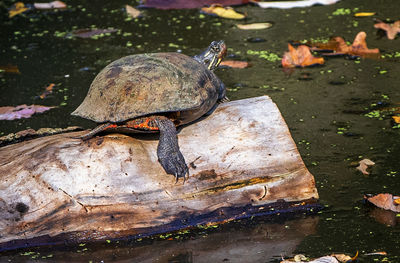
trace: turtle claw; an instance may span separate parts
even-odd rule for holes
[[[184,179],[184,183],[186,180],[186,176],[189,172],[188,167],[182,154],[179,149],[178,140],[177,138],[175,124],[170,120],[164,117],[155,117],[156,124],[158,125],[160,131],[160,135],[159,144],[157,148],[157,153],[159,161],[162,166],[168,175],[169,174],[174,175],[176,179],[176,183],[182,176]]]
[[[159,161],[162,166],[166,172],[167,174],[171,174],[175,176],[176,180],[176,184],[178,182],[179,178],[183,177],[185,183],[185,181],[189,174],[188,168],[184,159],[183,155],[179,152],[176,153],[167,155],[168,156],[159,156]]]

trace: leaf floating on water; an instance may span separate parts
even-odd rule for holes
[[[305,0],[301,1],[281,1],[275,2],[277,1],[271,2],[265,2],[251,1],[256,4],[262,8],[276,8],[285,9],[301,7],[307,7],[315,5],[331,5],[341,0]]]
[[[37,9],[62,9],[67,8],[67,6],[64,2],[60,1],[52,1],[54,2],[44,3],[34,3],[34,7]]]
[[[40,95],[39,94],[39,98],[43,99],[53,92],[53,89],[55,85],[56,84],[52,83],[50,85],[46,87],[45,91]]]
[[[393,119],[395,123],[396,123],[400,124],[400,116],[392,116]]]
[[[201,12],[206,14],[219,16],[220,17],[230,19],[238,19],[236,20],[244,19],[246,16],[243,14],[236,12],[233,8],[229,7],[224,7],[220,5],[214,4],[216,5],[212,5],[209,7],[205,7],[201,8]]]
[[[220,63],[221,66],[225,66],[233,68],[242,68],[240,69],[246,68],[250,66],[250,63],[245,61],[239,61],[229,60],[225,60]]]
[[[240,29],[245,30],[258,30],[270,28],[272,25],[271,23],[265,22],[266,23],[261,23],[243,24],[239,24],[235,25]]]
[[[302,263],[348,263],[355,262],[358,256],[358,251],[357,251],[355,256],[353,257],[343,254],[333,254],[329,256],[325,256],[311,260],[307,257],[303,255],[295,255],[293,259],[285,260],[284,260],[279,263],[291,263],[295,262]]]
[[[129,5],[126,5],[125,8],[127,13],[130,17],[135,18],[139,17],[141,14],[141,12],[133,7]]]
[[[395,39],[396,36],[399,32],[400,34],[400,20],[396,21],[395,22],[391,24],[383,22],[384,21],[377,20],[378,23],[374,24],[374,27],[378,29],[382,29],[382,30],[386,31],[387,38],[391,40]]]
[[[142,7],[148,8],[169,9],[187,9],[200,8],[205,6],[209,6],[213,4],[219,4],[225,6],[239,5],[246,4],[250,2],[249,0],[189,0],[142,0],[143,4],[139,6]]]
[[[331,53],[323,53],[322,55],[328,56],[335,55],[348,55],[365,57],[376,58],[380,58],[380,52],[378,48],[372,49],[368,49],[366,42],[366,33],[362,31],[356,35],[352,45],[347,45],[345,41],[342,37],[336,37],[332,38],[326,43],[313,43],[312,46],[313,46],[312,50],[318,51],[322,51],[331,50],[335,52]]]
[[[373,195],[364,196],[365,199],[371,203],[378,207],[386,210],[390,210],[398,213],[400,212],[400,208],[399,204],[400,196],[395,196],[391,194],[387,193],[383,193],[372,196]]]
[[[98,29],[94,28],[92,29],[82,29],[76,30],[72,32],[74,36],[82,38],[89,38],[101,35],[118,31],[117,29]]]
[[[376,14],[376,12],[358,12],[360,13],[355,13],[354,16],[357,17],[367,17],[372,16]]]
[[[376,164],[372,161],[368,159],[364,159],[359,162],[359,166],[355,168],[360,171],[365,175],[369,175],[369,172],[367,170],[368,166],[371,166]]]
[[[323,58],[315,57],[312,55],[308,46],[302,45],[298,46],[296,50],[292,45],[288,44],[288,46],[289,52],[285,52],[283,57],[281,61],[283,67],[287,68],[296,67],[304,67],[319,64],[324,64],[324,60]]]
[[[387,252],[383,251],[379,251],[377,252],[373,252],[364,254],[365,256],[378,255],[387,255]]]
[[[7,65],[5,66],[0,66],[0,74],[1,72],[12,73],[17,74],[21,74],[21,72],[20,72],[18,67],[14,65]]]
[[[38,105],[32,105],[28,106],[25,104],[14,107],[10,106],[0,107],[0,120],[12,120],[31,117],[33,114],[38,113],[42,113],[51,109],[55,107],[50,107]]]
[[[30,9],[23,4],[25,3],[20,2],[16,2],[9,10],[9,18],[11,18],[28,10]]]

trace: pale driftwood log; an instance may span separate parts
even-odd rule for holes
[[[84,132],[76,132],[44,137],[0,148],[0,244],[4,249],[26,245],[37,245],[43,243],[64,241],[79,242],[83,240],[98,240],[143,234],[151,234],[195,225],[234,219],[260,213],[268,213],[279,207],[297,209],[301,206],[299,202],[318,198],[313,177],[306,168],[291,137],[288,129],[278,109],[268,96],[230,102],[219,106],[211,115],[200,121],[183,128],[179,134],[180,148],[190,166],[190,177],[188,181],[175,183],[174,177],[165,173],[157,160],[156,151],[158,140],[138,138],[117,134],[96,137],[84,142],[74,138]],[[280,200],[295,203],[276,202]]]

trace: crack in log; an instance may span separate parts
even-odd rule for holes
[[[285,177],[285,175],[279,175],[281,176],[271,177],[268,176],[264,177],[260,177],[252,178],[248,180],[244,180],[238,181],[234,183],[229,184],[203,190],[202,191],[185,196],[185,198],[189,199],[190,198],[194,198],[199,196],[223,191],[227,191],[237,189],[248,186],[253,185],[265,183],[270,183],[274,181],[279,181],[283,177]],[[266,195],[267,190],[265,188],[265,195]],[[261,197],[263,198],[266,196]]]
[[[77,200],[72,196],[62,189],[60,187],[59,190],[60,190],[72,200],[74,201],[80,205],[85,209],[86,213],[87,213],[89,212],[86,206]]]

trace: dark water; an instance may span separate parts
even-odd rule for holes
[[[279,107],[290,129],[305,163],[315,177],[322,204],[327,208],[315,216],[300,216],[275,223],[261,218],[232,223],[213,229],[200,230],[173,236],[172,240],[150,239],[140,241],[28,250],[0,254],[0,262],[140,262],[274,262],[297,253],[315,257],[337,252],[350,254],[386,251],[388,256],[361,256],[361,262],[400,262],[400,218],[392,214],[384,214],[382,210],[372,210],[362,203],[362,194],[387,192],[399,195],[400,183],[400,129],[394,129],[390,114],[382,111],[379,119],[364,116],[374,110],[400,106],[400,57],[387,58],[400,50],[400,38],[389,40],[374,29],[372,17],[358,18],[353,17],[355,10],[377,12],[375,18],[399,20],[400,1],[396,0],[347,0],[334,5],[285,10],[263,9],[249,5],[236,8],[249,16],[243,23],[272,21],[273,27],[265,30],[247,31],[236,29],[237,21],[199,15],[199,10],[175,10],[171,11],[145,10],[143,17],[137,20],[125,21],[124,1],[68,1],[69,8],[65,11],[31,12],[8,19],[5,8],[12,5],[13,1],[3,1],[1,19],[0,66],[10,64],[18,66],[21,74],[0,73],[0,106],[27,104],[37,104],[60,107],[31,118],[13,121],[0,121],[1,133],[6,134],[28,128],[80,126],[93,127],[93,123],[69,115],[82,101],[93,78],[106,64],[125,55],[136,53],[180,50],[189,56],[198,53],[213,40],[224,39],[236,59],[251,61],[252,67],[245,69],[219,69],[216,73],[226,84],[229,96],[232,100],[269,94]],[[262,50],[282,56],[289,41],[324,39],[338,35],[351,42],[359,31],[366,31],[368,48],[379,48],[386,58],[378,60],[368,59],[351,60],[345,57],[327,58],[324,66],[295,70],[289,73],[283,72],[279,60],[273,62],[248,53]],[[119,31],[97,39],[68,38],[72,30],[91,27],[120,29]],[[355,169],[355,162],[367,157],[376,163],[369,175],[363,175]],[[50,83],[56,83],[55,93],[44,99],[37,98]],[[332,15],[338,9],[349,10],[350,14]],[[250,42],[250,38],[263,38],[263,42]],[[305,75],[311,79],[303,80]]]

